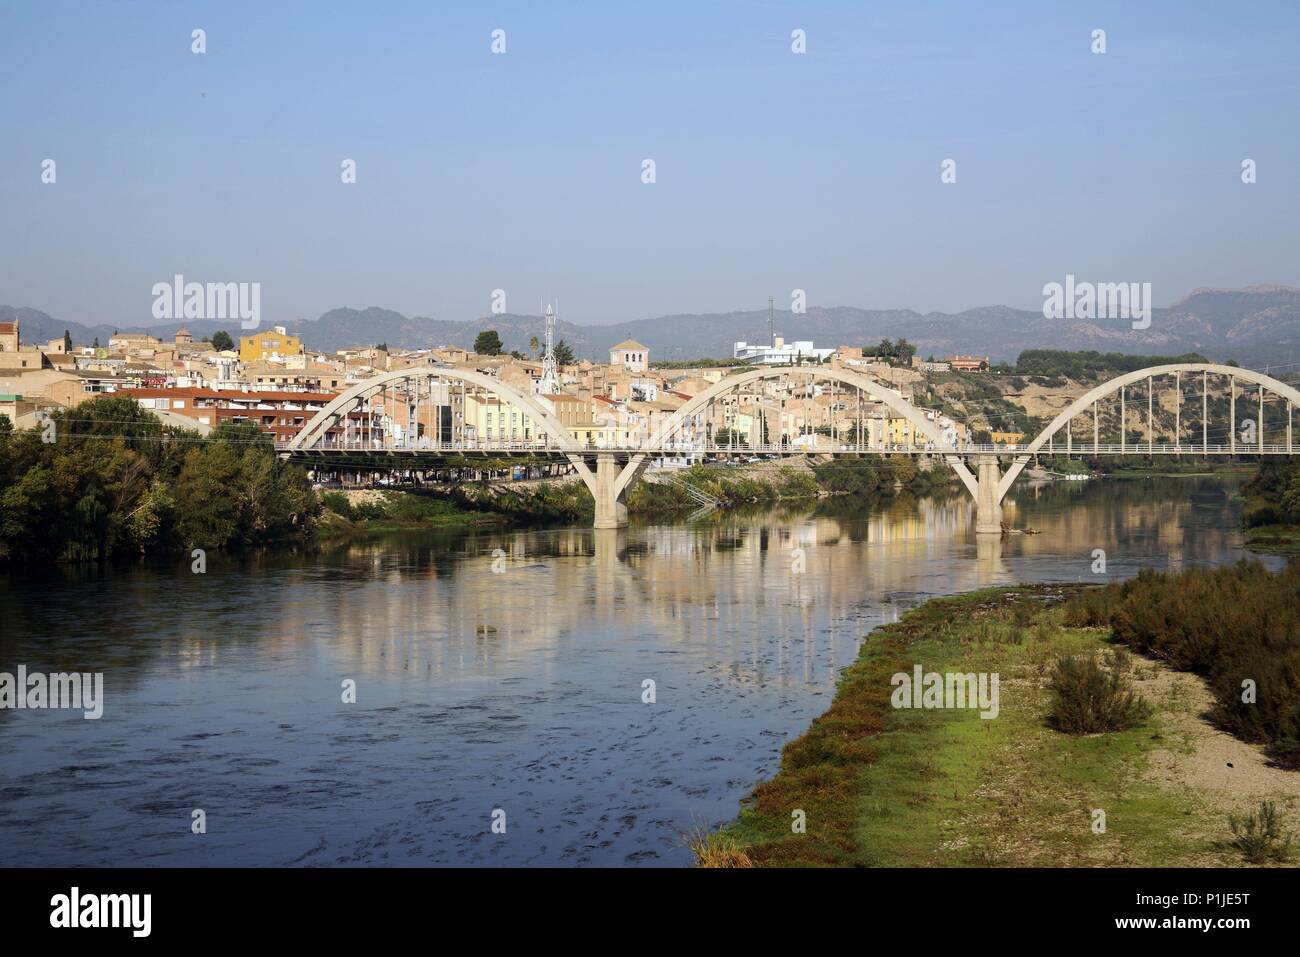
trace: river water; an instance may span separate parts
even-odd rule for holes
[[[311,554],[225,560],[210,555],[205,575],[188,565],[0,576],[0,672],[104,672],[104,712],[98,721],[69,710],[0,710],[0,865],[686,865],[682,832],[734,818],[740,798],[778,766],[780,748],[829,706],[838,671],[853,659],[867,631],[931,597],[1014,581],[1105,581],[1151,566],[1171,569],[1234,561],[1243,555],[1232,481],[1186,478],[1018,486],[1008,511],[1015,524],[1041,533],[976,543],[969,499],[899,499],[871,507],[768,511],[613,531],[565,529],[391,535]],[[206,834],[191,833],[196,808],[205,812]],[[1106,573],[1094,573],[1095,549],[1105,550]],[[343,703],[345,681],[355,682],[355,703]]]

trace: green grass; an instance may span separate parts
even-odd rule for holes
[[[384,492],[378,501],[352,505],[342,493],[335,491],[322,496],[324,511],[317,529],[318,538],[325,539],[356,534],[375,534],[423,528],[442,528],[504,523],[506,519],[501,515],[467,509],[445,498],[402,491]]]
[[[1042,600],[1062,593],[1059,587],[994,589],[930,602],[870,635],[857,662],[844,673],[834,704],[807,733],[785,747],[779,774],[758,786],[735,823],[725,830],[758,866],[1177,866],[1215,854],[1208,835],[1223,823],[1186,793],[1143,778],[1151,751],[1181,746],[1162,733],[1161,708],[1140,725],[1124,732],[1084,736],[1064,734],[1049,727],[1047,676],[1057,657],[1109,648],[1104,630],[1062,627],[1059,602]],[[891,673],[910,670],[918,662],[927,671],[1000,673],[1000,716],[982,720],[976,710],[893,709],[889,702]],[[807,813],[807,834],[791,834],[790,812],[797,807]],[[1106,833],[1093,833],[1091,811],[1106,811]]]
[[[1246,531],[1245,546],[1254,551],[1284,554],[1300,552],[1300,525],[1279,524],[1254,527]]]

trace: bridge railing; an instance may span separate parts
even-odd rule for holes
[[[856,455],[993,455],[1004,457],[1031,454],[1038,456],[1200,456],[1255,455],[1280,456],[1297,454],[1294,446],[1283,443],[1223,443],[1204,445],[1197,443],[1096,443],[1076,441],[1067,446],[1064,442],[1029,453],[1025,444],[960,443],[952,445],[882,443],[860,444],[833,441],[748,444],[721,444],[710,441],[675,441],[652,445],[647,441],[633,439],[625,443],[580,445],[564,449],[547,438],[524,440],[477,440],[443,441],[422,437],[418,439],[349,439],[331,436],[304,452],[321,454],[335,452],[358,453],[418,453],[443,454],[499,452],[516,454],[535,453],[557,454],[589,452],[644,452],[656,455],[800,455],[833,454]]]

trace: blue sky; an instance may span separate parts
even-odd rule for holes
[[[504,288],[511,312],[536,312],[540,296],[558,297],[564,319],[581,323],[765,307],[769,294],[787,309],[792,288],[806,289],[809,305],[952,310],[996,303],[1039,309],[1042,285],[1073,273],[1084,281],[1152,281],[1156,305],[1169,305],[1196,287],[1300,282],[1300,5],[1292,2],[950,3],[294,3],[0,2],[0,303],[34,306],[65,320],[126,325],[150,323],[151,286],[180,272],[193,281],[261,281],[264,322],[294,321],[343,304],[458,320],[487,314],[492,289]],[[357,160],[358,184],[340,183],[343,159]],[[207,54],[190,53],[193,28],[207,30]],[[1241,184],[1242,159],[1258,162],[1258,183]],[[808,54],[792,54],[790,32],[806,30]],[[40,183],[43,159],[57,161],[57,184]],[[507,54],[491,54],[491,31],[506,30]],[[956,159],[957,183],[940,183],[940,163]],[[1107,53],[1090,52],[1092,29],[1106,30]],[[641,183],[642,159],[656,160],[657,183]]]

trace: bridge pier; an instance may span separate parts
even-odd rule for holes
[[[975,530],[978,535],[1001,535],[1002,507],[998,487],[1000,478],[998,458],[991,455],[983,455],[976,458],[977,472],[977,492],[975,500]]]
[[[628,512],[625,500],[626,485],[621,490],[618,486],[618,479],[622,470],[621,464],[613,453],[596,454],[596,468],[591,489],[595,503],[595,513],[593,527],[597,529],[614,529],[627,527],[628,522]]]

